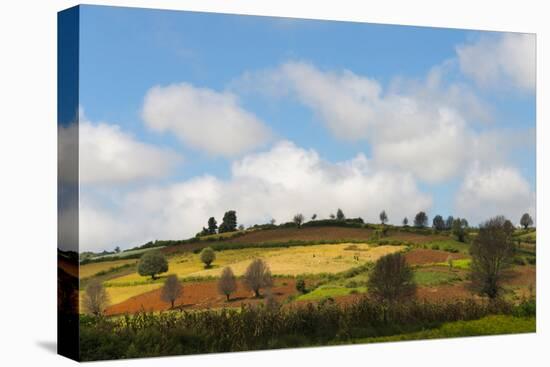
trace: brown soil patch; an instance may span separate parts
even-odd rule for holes
[[[263,230],[254,231],[242,236],[230,239],[225,242],[234,243],[263,243],[276,242],[299,241],[327,241],[354,240],[365,241],[369,239],[373,233],[371,229],[338,227],[307,227],[303,228],[286,228]]]
[[[253,293],[245,289],[244,285],[239,281],[238,288],[236,292],[231,295],[231,300],[227,302],[225,296],[218,293],[216,280],[203,282],[183,283],[183,295],[175,302],[176,308],[183,309],[199,309],[223,307],[239,307],[243,304],[254,304],[264,302],[264,298],[254,298]],[[118,304],[110,306],[106,311],[106,315],[114,315],[128,313],[136,313],[142,311],[161,311],[170,309],[170,304],[163,301],[160,299],[161,290],[157,289],[131,298]],[[275,279],[275,285],[272,289],[272,293],[276,300],[280,302],[284,301],[290,295],[297,294],[295,287],[295,279]]]
[[[508,286],[536,286],[536,266],[517,266],[505,273],[505,278],[503,283]]]
[[[303,228],[284,228],[260,230],[252,231],[243,235],[217,242],[199,241],[185,244],[170,246],[160,250],[167,255],[184,251],[192,251],[209,246],[213,243],[230,243],[251,244],[280,242],[297,241],[343,241],[347,240],[356,241],[367,241],[371,236],[373,232],[371,229],[361,228],[333,227],[307,227]]]
[[[79,271],[78,267],[78,263],[76,262],[71,261],[60,256],[58,256],[58,268],[62,269],[64,272],[74,277],[78,277]]]
[[[478,298],[470,289],[468,281],[449,285],[442,285],[434,287],[418,287],[416,295],[417,299],[421,301],[435,302],[444,301],[451,301],[468,299],[472,299]]]
[[[431,234],[427,235],[415,233],[408,232],[394,231],[390,231],[388,235],[388,239],[392,240],[396,240],[410,242],[417,244],[420,244],[435,241],[448,239],[449,237],[443,235],[435,234]]]
[[[405,258],[407,262],[411,265],[422,265],[443,262],[447,261],[450,256],[453,260],[466,258],[465,254],[457,253],[452,253],[440,250],[422,249],[413,249],[405,254]]]

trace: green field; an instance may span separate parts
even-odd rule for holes
[[[536,332],[536,317],[518,317],[507,315],[492,315],[477,320],[448,322],[436,328],[412,333],[408,333],[389,336],[356,339],[351,342],[356,343],[369,343],[428,339],[449,338],[506,334],[531,333]]]

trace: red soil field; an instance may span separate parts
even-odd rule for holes
[[[229,239],[225,242],[238,243],[261,243],[276,242],[299,241],[322,241],[353,240],[366,241],[371,237],[373,232],[372,229],[339,227],[306,227],[302,228],[285,228],[262,230],[254,231],[242,236]]]
[[[239,282],[237,291],[231,295],[230,301],[226,302],[225,296],[218,293],[216,280],[203,282],[183,283],[183,294],[175,303],[175,307],[179,309],[200,309],[224,307],[240,307],[242,303],[249,304],[253,304],[264,302],[263,298],[254,298],[253,293],[245,289],[244,285]],[[106,315],[114,315],[128,313],[136,313],[142,311],[160,311],[170,309],[170,304],[163,301],[160,299],[161,290],[157,289],[131,298],[118,304],[110,306],[106,311]],[[272,293],[275,299],[280,302],[286,299],[289,295],[296,294],[295,283],[295,279],[274,279],[275,285],[272,289]]]
[[[405,254],[405,258],[407,262],[411,265],[421,265],[441,262],[445,262],[450,256],[453,260],[466,258],[465,254],[455,253],[451,253],[444,251],[439,250],[423,249],[413,249]]]

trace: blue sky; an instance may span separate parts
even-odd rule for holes
[[[82,182],[84,247],[94,249],[132,246],[153,238],[182,238],[196,233],[211,214],[221,217],[222,211],[239,207],[243,224],[249,225],[272,217],[284,223],[298,210],[308,216],[319,210],[325,218],[329,207],[347,209],[350,215],[375,220],[379,211],[386,208],[392,222],[399,223],[404,215],[412,219],[417,210],[427,210],[431,219],[435,214],[468,216],[474,224],[491,215],[504,214],[517,221],[524,210],[534,212],[535,170],[535,143],[534,36],[432,28],[108,7],[85,6],[81,8],[80,59],[80,86],[81,124],[85,121],[90,132],[89,144],[80,144],[85,158],[80,167],[99,177]],[[238,198],[258,186],[264,191],[253,198],[260,210]],[[303,209],[283,204],[278,195],[303,198]],[[305,173],[302,185],[295,186],[284,182],[292,172]],[[216,203],[220,190],[232,192],[236,197]],[[340,192],[348,190],[365,203],[363,208]],[[150,211],[149,215],[133,215],[130,204]],[[126,216],[121,225],[140,227],[140,231],[121,230],[116,221]],[[161,218],[181,218],[182,225],[161,223]],[[169,210],[175,193],[187,198]],[[377,196],[377,184],[393,190]],[[223,134],[216,134],[216,128],[230,123]],[[132,148],[140,160],[133,169]],[[273,202],[281,203],[281,208],[269,209]],[[329,200],[318,207],[311,203]],[[263,167],[271,167],[263,177]],[[206,142],[202,132],[212,138]],[[91,234],[99,229],[104,235]]]

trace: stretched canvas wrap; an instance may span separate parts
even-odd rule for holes
[[[536,262],[535,35],[484,31],[99,6],[78,6],[58,13],[58,49],[58,339],[59,354],[81,361],[163,356],[535,332]]]

